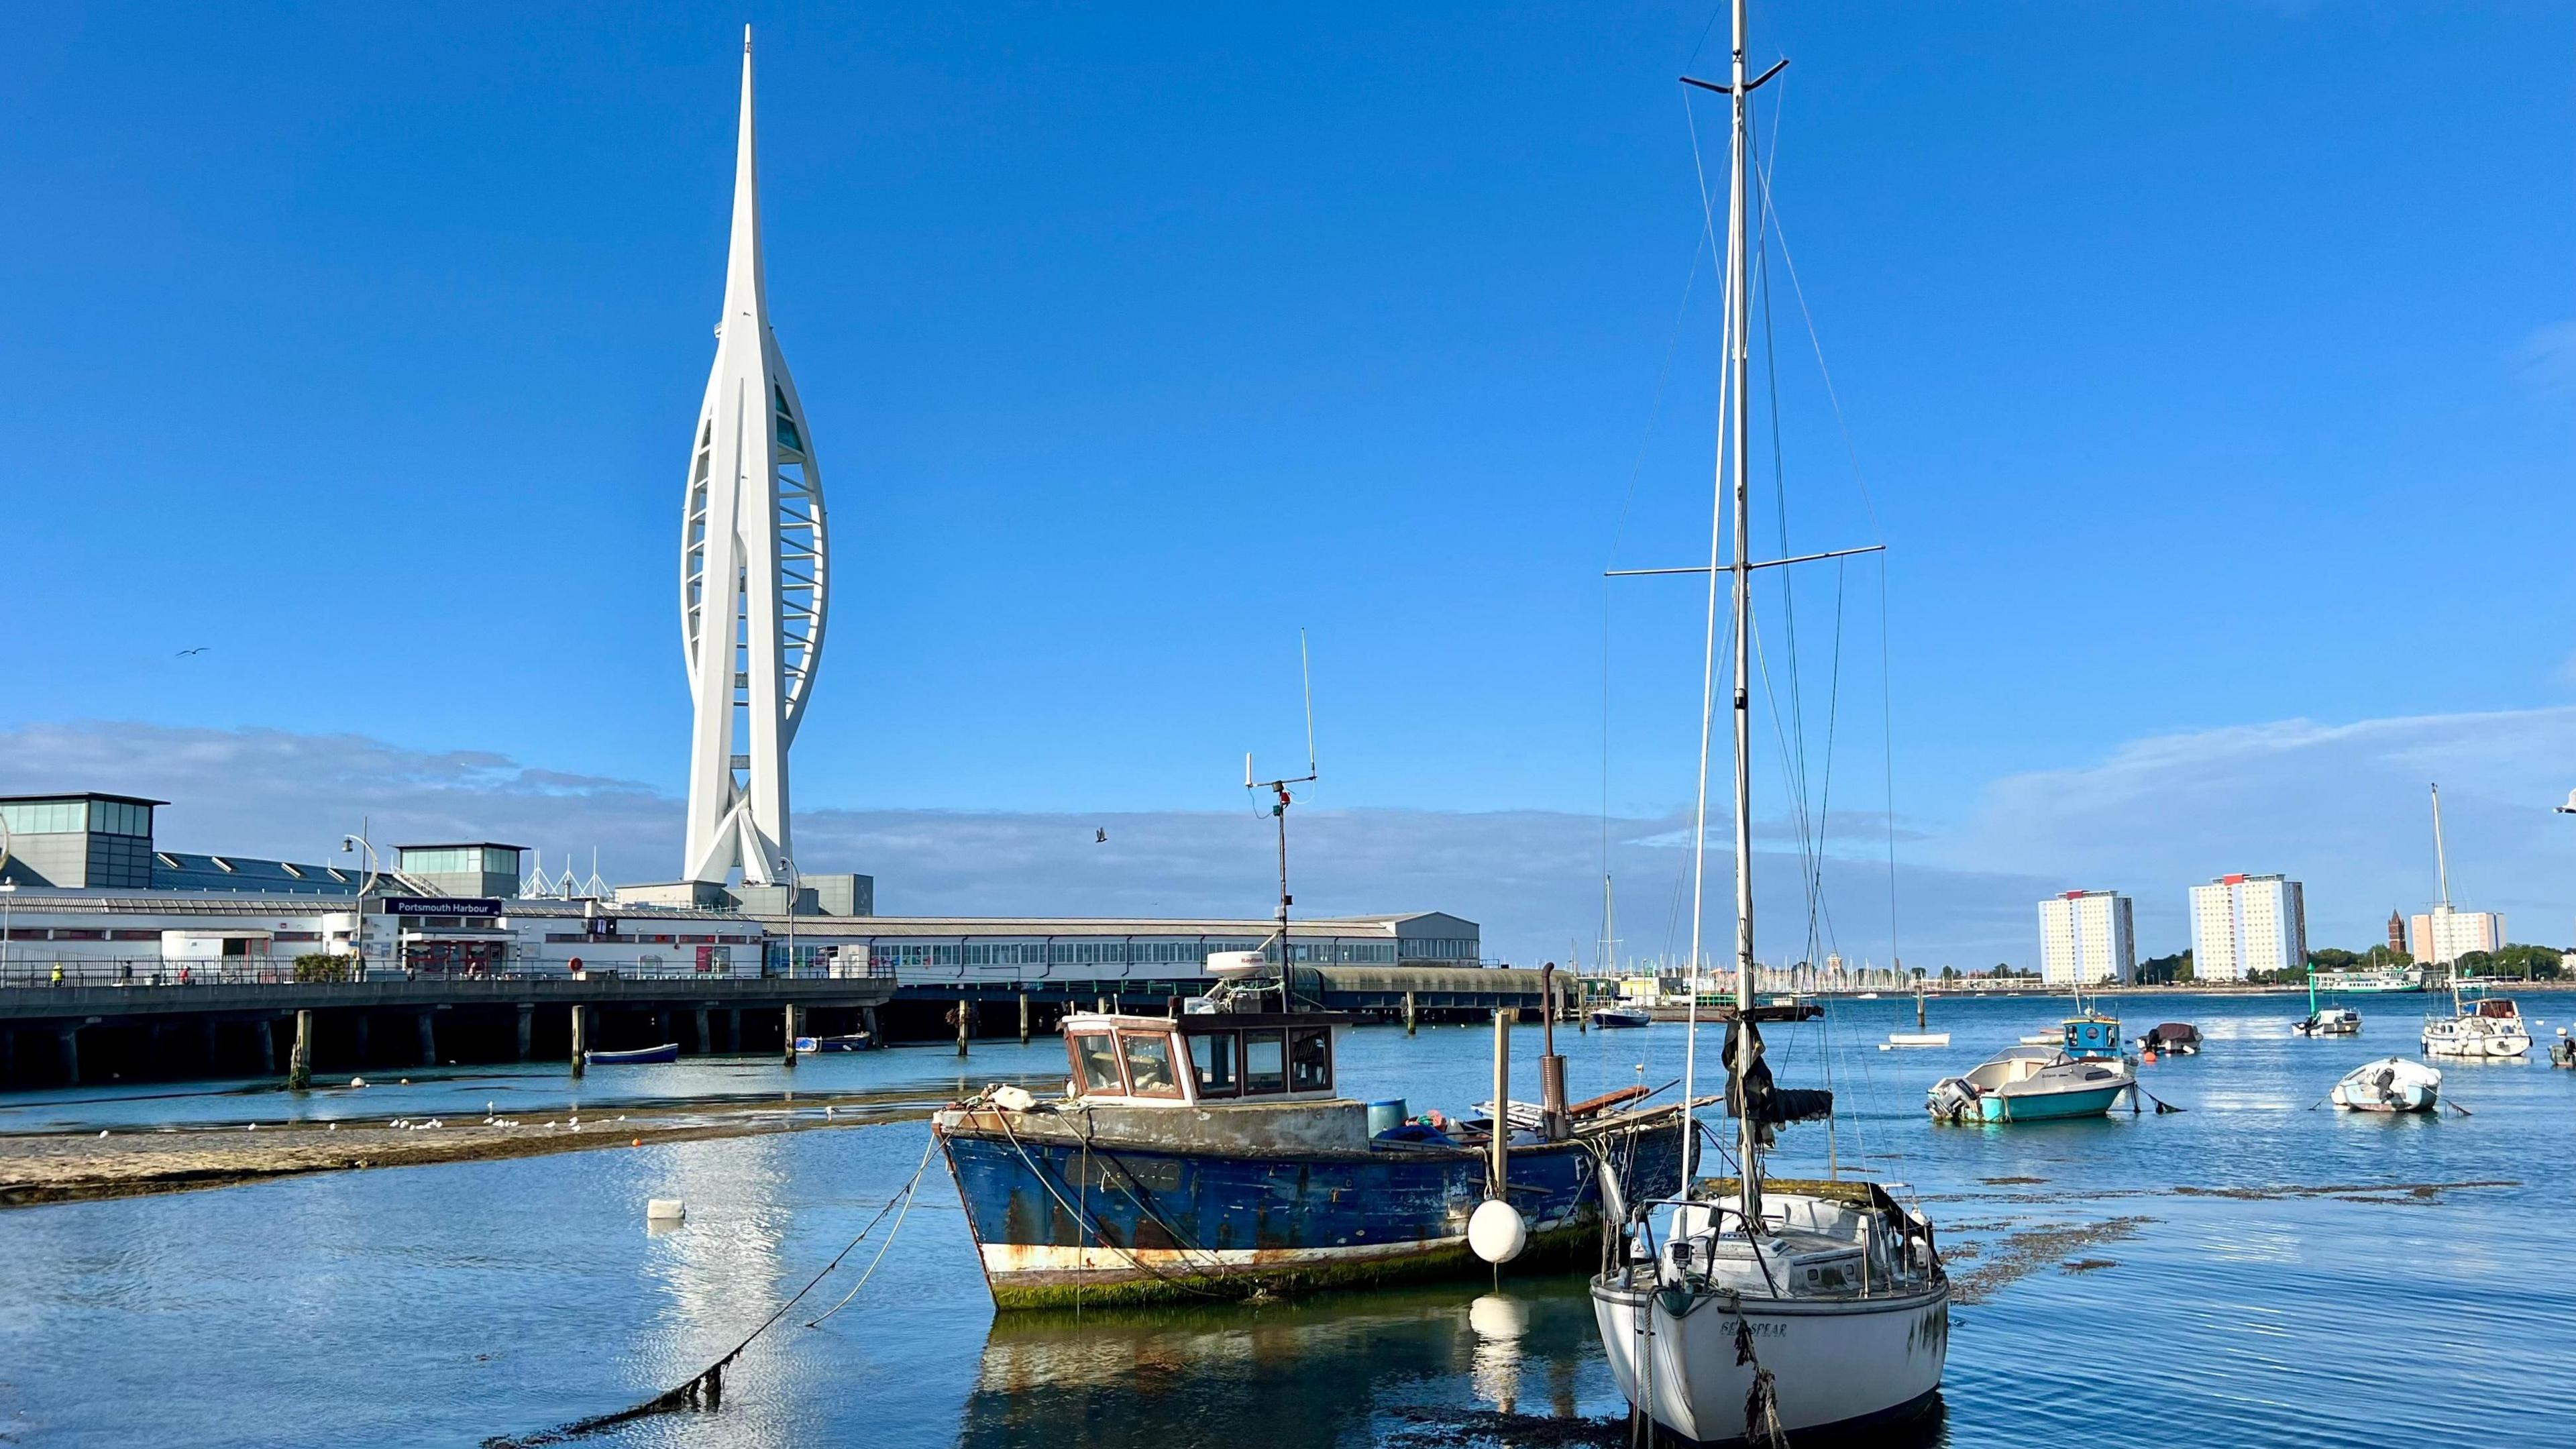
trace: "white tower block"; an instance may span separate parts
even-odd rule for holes
[[[694,438],[684,511],[681,581],[682,637],[694,708],[685,862],[685,878],[722,884],[737,865],[747,885],[785,879],[780,860],[790,852],[787,754],[809,699],[823,641],[828,592],[824,504],[805,415],[769,325],[757,208],[750,33],[746,27],[731,242],[718,346]]]

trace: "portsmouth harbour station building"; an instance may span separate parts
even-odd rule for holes
[[[375,875],[345,859],[329,865],[161,850],[153,836],[154,801],[99,793],[0,798],[9,860],[0,868],[10,979],[66,974],[132,980],[219,968],[251,976],[291,974],[297,955],[354,956],[366,973],[465,975],[846,973],[891,976],[900,986],[1199,978],[1207,954],[1264,948],[1274,929],[1268,920],[876,917],[869,876],[802,877],[792,915],[784,887],[625,888],[613,899],[521,895],[522,847],[491,842],[396,845]],[[1478,926],[1439,912],[1293,921],[1287,948],[1291,964],[1478,966]]]

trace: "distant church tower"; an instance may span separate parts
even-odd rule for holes
[[[723,884],[737,866],[745,884],[773,884],[787,878],[780,861],[790,853],[787,753],[808,703],[823,642],[828,590],[824,503],[804,413],[771,329],[766,303],[756,187],[751,40],[746,27],[730,249],[716,355],[696,428],[685,496],[681,560],[681,633],[694,706],[684,878]]]

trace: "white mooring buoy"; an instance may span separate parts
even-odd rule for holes
[[[1469,1245],[1479,1258],[1491,1264],[1501,1264],[1516,1258],[1527,1244],[1527,1229],[1521,1215],[1508,1203],[1499,1199],[1488,1199],[1473,1210],[1468,1227]]]

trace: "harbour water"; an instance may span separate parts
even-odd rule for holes
[[[2576,1279],[2565,1237],[2567,1165],[2576,1154],[2576,1075],[2530,1063],[2443,1063],[2446,1096],[2471,1114],[2375,1119],[2311,1107],[2350,1065],[2413,1047],[2422,998],[2366,1001],[2360,1038],[2303,1041],[2288,1030],[2305,999],[2176,995],[2117,1000],[2131,1035],[2166,1018],[2199,1023],[2206,1052],[2141,1067],[2145,1088],[2186,1111],[2047,1125],[1936,1127],[1920,1108],[1925,1086],[2063,1015],[2064,1000],[1933,1002],[1949,1050],[1876,1051],[1888,1031],[1912,1028],[1912,1001],[1832,1002],[1826,1021],[1767,1034],[1780,1080],[1839,1091],[1839,1126],[1789,1128],[1773,1170],[1801,1175],[1862,1162],[1928,1200],[1961,1283],[1942,1418],[1920,1442],[1967,1446],[2107,1433],[2129,1442],[2288,1445],[2556,1442],[2576,1413]],[[623,1407],[683,1381],[738,1340],[845,1245],[923,1160],[928,1128],[912,1121],[303,1178],[218,1190],[0,1212],[0,1443],[77,1445],[470,1444]],[[1390,1444],[1625,1442],[1579,1278],[1518,1276],[1281,1302],[996,1318],[937,1161],[893,1251],[846,1309],[809,1329],[869,1261],[869,1246],[746,1353],[727,1378],[723,1409],[643,1418],[582,1442],[610,1445]],[[1061,1047],[979,1041],[969,1062],[931,1049],[806,1059],[792,1074],[763,1059],[596,1072],[577,1088],[557,1069],[480,1071],[293,1098],[268,1090],[29,1095],[0,1106],[0,1132],[121,1130],[318,1115],[531,1114],[675,1100],[799,1113],[785,1096],[867,1092],[928,1103],[984,1081],[1059,1079]],[[1455,1112],[1485,1093],[1490,1029],[1365,1027],[1342,1052],[1343,1089]],[[1682,1028],[1558,1035],[1575,1096],[1680,1075]],[[685,1225],[648,1231],[642,1207],[653,1196],[687,1199]],[[2531,994],[2524,1007],[2554,1028],[2576,1013],[2576,995]],[[1535,1096],[1536,1027],[1515,1038],[1517,1093]]]

